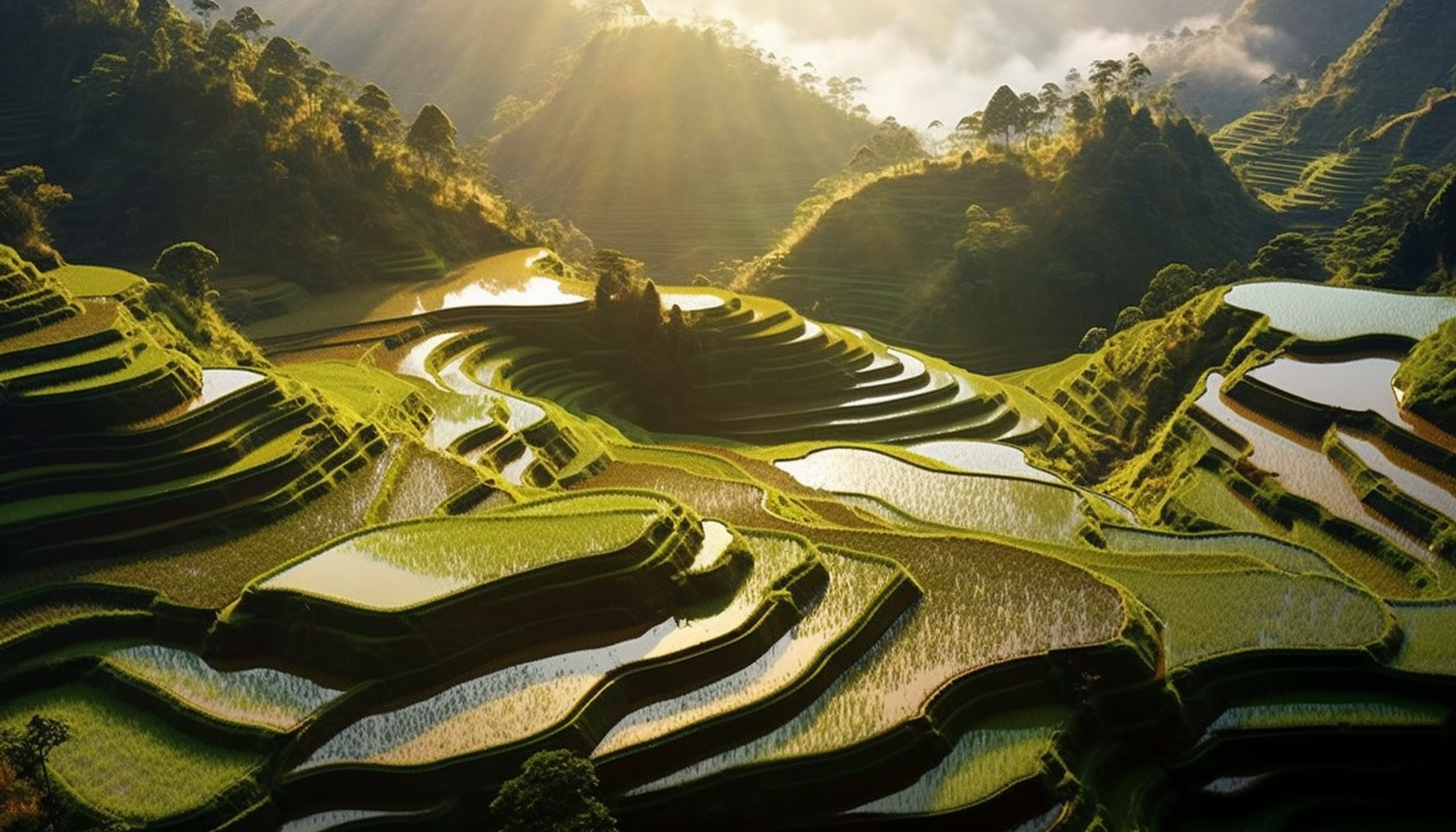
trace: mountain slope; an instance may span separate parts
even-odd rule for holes
[[[872,127],[805,91],[752,51],[722,42],[716,34],[663,24],[604,31],[585,48],[575,71],[549,103],[497,142],[491,155],[492,172],[543,213],[569,218],[600,246],[625,250],[668,280],[682,281],[726,258],[747,258],[767,248],[814,183],[843,166]]]
[[[1157,41],[1143,55],[1158,77],[1182,84],[1177,96],[1181,107],[1193,116],[1208,118],[1209,129],[1216,129],[1263,105],[1273,91],[1263,82],[1271,75],[1316,79],[1328,63],[1346,51],[1380,12],[1386,0],[1325,0],[1316,4],[1300,0],[1245,0],[1224,25]]]
[[[1374,130],[1390,119],[1418,108],[1429,89],[1447,90],[1452,84],[1456,58],[1449,45],[1456,39],[1456,20],[1448,3],[1437,0],[1391,0],[1362,37],[1326,72],[1320,84],[1319,97],[1300,122],[1300,134],[1304,140],[1338,142],[1357,129]]]
[[[1287,225],[1323,241],[1351,215],[1385,176],[1401,165],[1415,163],[1436,167],[1456,160],[1456,95],[1450,91],[1456,62],[1448,47],[1456,36],[1456,22],[1440,0],[1390,0],[1365,33],[1325,73],[1310,92],[1275,111],[1250,113],[1215,134],[1214,146],[1264,202],[1280,212]]]
[[[1169,262],[1184,262],[1202,271],[1245,258],[1275,231],[1271,215],[1251,199],[1203,137],[1186,121],[1156,124],[1144,108],[1132,113],[1123,99],[1114,99],[1101,119],[1101,128],[1060,164],[1032,175],[1022,170],[1022,157],[940,161],[910,173],[887,177],[836,203],[801,239],[769,258],[769,265],[753,278],[753,290],[786,300],[825,319],[865,328],[879,337],[947,357],[980,372],[1002,371],[1069,353],[1090,325],[1114,318],[1121,308],[1138,302],[1154,272]]]
[[[612,15],[612,2],[590,4],[559,0],[392,0],[236,0],[222,5],[230,13],[245,2],[276,22],[276,31],[310,45],[317,53],[347,73],[390,89],[404,112],[412,112],[432,101],[451,113],[464,137],[478,137],[489,133],[495,108],[508,96],[535,101],[546,94],[555,67]]]
[[[512,205],[474,180],[457,162],[452,138],[430,145],[411,139],[385,93],[376,89],[356,99],[355,82],[339,75],[297,43],[224,20],[208,25],[185,18],[169,5],[147,4],[145,14],[126,0],[92,0],[59,10],[28,3],[0,3],[0,30],[19,35],[16,48],[0,52],[0,77],[12,98],[0,101],[0,113],[25,113],[24,129],[9,132],[1,159],[40,165],[76,199],[55,215],[57,247],[68,256],[145,265],[165,246],[190,237],[216,250],[228,265],[288,277],[315,289],[371,276],[428,275],[446,260],[462,259],[518,244],[535,233]]]

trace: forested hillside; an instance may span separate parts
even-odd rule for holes
[[[1337,273],[1349,268],[1337,246],[1336,231],[1351,220],[1364,224],[1374,214],[1388,213],[1378,204],[1362,218],[1352,216],[1387,177],[1396,176],[1403,166],[1417,164],[1435,170],[1456,160],[1456,94],[1453,89],[1456,60],[1448,47],[1456,36],[1456,22],[1440,0],[1389,0],[1364,34],[1318,78],[1289,88],[1288,94],[1226,126],[1212,137],[1215,147],[1263,202],[1277,210],[1287,226],[1308,236],[1320,257],[1330,258],[1329,271]],[[1369,263],[1355,270],[1372,271]]]
[[[1220,269],[1234,259],[1246,259],[1277,230],[1271,213],[1257,205],[1218,158],[1205,137],[1184,119],[1157,120],[1146,107],[1131,108],[1126,98],[1113,97],[1098,114],[1054,140],[1028,139],[1036,149],[1000,146],[888,175],[833,205],[803,236],[772,254],[749,279],[756,290],[784,298],[800,308],[991,371],[1071,351],[1088,327],[1139,301],[1157,270],[1174,261],[1201,270]]]
[[[874,126],[847,111],[853,100],[847,95],[837,107],[806,88],[757,51],[734,42],[725,31],[691,29],[669,24],[651,24],[604,31],[586,46],[575,69],[556,95],[495,145],[490,156],[491,172],[542,213],[569,218],[600,246],[621,249],[646,262],[653,274],[669,282],[686,282],[724,259],[747,258],[765,250],[816,181],[846,166]]]
[[[372,84],[361,88],[292,40],[269,36],[270,23],[250,8],[207,23],[188,18],[164,0],[65,0],[43,3],[9,0],[0,4],[0,30],[8,35],[0,66],[8,81],[0,94],[0,169],[38,164],[52,182],[75,197],[51,215],[57,247],[67,256],[147,265],[164,245],[188,238],[205,242],[231,267],[266,271],[316,288],[379,275],[427,276],[440,273],[443,261],[463,259],[554,233],[529,223],[514,208],[476,182],[459,158],[453,125],[440,109],[428,106],[413,119],[396,111],[386,91]]]
[[[1327,70],[1318,87],[1318,96],[1307,113],[1298,117],[1301,139],[1312,142],[1336,142],[1347,139],[1354,131],[1375,132],[1402,114],[1413,113],[1449,94],[1456,83],[1456,55],[1450,47],[1456,37],[1456,19],[1447,3],[1438,0],[1391,0],[1363,36]],[[1404,160],[1434,164],[1450,161],[1449,146],[1401,147]]]

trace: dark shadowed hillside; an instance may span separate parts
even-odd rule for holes
[[[883,178],[832,206],[802,238],[770,257],[752,280],[753,287],[827,319],[862,327],[883,337],[947,356],[981,372],[995,371],[1070,352],[1090,324],[1112,319],[1121,308],[1138,302],[1154,273],[1169,262],[1183,262],[1199,270],[1220,268],[1233,259],[1247,258],[1274,230],[1273,216],[1255,204],[1199,132],[1184,120],[1156,123],[1145,108],[1131,111],[1124,100],[1114,98],[1090,135],[1074,141],[1059,160],[1038,171],[1022,154],[930,163],[912,172]]]
[[[191,238],[215,249],[228,266],[288,277],[315,289],[370,276],[427,277],[440,273],[445,262],[472,258],[537,236],[519,212],[473,178],[460,161],[453,126],[437,108],[422,115],[397,112],[385,90],[341,76],[299,43],[269,33],[256,14],[199,22],[160,0],[68,0],[53,4],[0,2],[0,31],[19,36],[14,47],[0,51],[0,70],[9,81],[0,91],[0,169],[36,164],[75,198],[52,216],[57,247],[67,256],[145,265],[166,245]]]
[[[1246,0],[1223,26],[1161,39],[1145,56],[1158,75],[1183,85],[1177,94],[1181,107],[1192,116],[1208,119],[1209,129],[1215,129],[1296,89],[1301,82],[1317,81],[1325,66],[1342,54],[1363,33],[1384,6],[1384,0],[1324,0],[1314,3],[1303,0]]]
[[[1390,0],[1366,32],[1304,92],[1238,119],[1214,136],[1214,145],[1261,199],[1281,213],[1288,224],[1324,243],[1388,174],[1403,165],[1415,163],[1435,167],[1456,161],[1452,130],[1456,123],[1456,95],[1452,92],[1456,55],[1449,46],[1456,38],[1456,21],[1448,4],[1437,0]]]
[[[868,122],[843,112],[802,88],[756,52],[724,41],[714,32],[655,24],[605,31],[584,48],[579,65],[557,95],[519,127],[502,137],[491,154],[492,173],[541,212],[569,218],[600,246],[621,249],[642,260],[666,281],[683,281],[725,259],[750,257],[766,249],[814,183],[845,165],[872,128]]]
[[[1391,0],[1365,34],[1329,69],[1320,83],[1319,98],[1300,120],[1301,137],[1308,141],[1342,141],[1357,129],[1375,131],[1396,117],[1419,110],[1431,99],[1451,91],[1456,69],[1456,18],[1449,3],[1439,0]],[[1430,162],[1443,160],[1428,158],[1410,158],[1406,161]]]

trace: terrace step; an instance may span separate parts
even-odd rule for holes
[[[647,624],[679,589],[676,581],[690,564],[703,533],[679,505],[659,495],[637,494],[607,497],[566,497],[463,518],[433,517],[361,532],[316,552],[310,558],[263,579],[246,591],[213,635],[208,655],[225,660],[250,654],[263,646],[316,678],[350,686],[377,676],[379,667],[452,675],[471,667],[508,665],[520,655],[540,652],[584,632],[614,632]],[[361,551],[375,552],[371,568],[384,580],[372,585],[350,580]],[[300,614],[319,624],[304,639],[287,635]],[[581,514],[571,527],[552,526],[561,511]],[[554,617],[535,615],[544,608],[561,611]]]
[[[116,480],[110,484],[130,486],[113,490],[98,489],[22,500],[0,506],[0,554],[7,563],[32,563],[52,558],[99,557],[146,544],[185,538],[201,527],[215,529],[230,524],[244,524],[285,511],[354,470],[382,449],[382,440],[372,427],[357,428],[314,418],[279,434],[230,464],[235,454],[219,453],[193,464],[194,472],[184,462],[167,472],[183,475],[148,487]]]

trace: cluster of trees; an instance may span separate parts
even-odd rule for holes
[[[505,783],[490,806],[491,815],[500,825],[501,832],[616,832],[617,823],[597,794],[599,782],[592,762],[564,750],[537,752],[526,761],[519,776]]]
[[[1163,317],[1204,292],[1245,278],[1249,271],[1235,259],[1221,269],[1207,269],[1200,273],[1184,263],[1169,264],[1155,274],[1139,302],[1120,311],[1111,330],[1098,326],[1091,327],[1083,337],[1078,348],[1080,352],[1095,352],[1104,346],[1108,338],[1145,321]]]
[[[267,36],[271,23],[248,6],[221,20],[214,0],[192,2],[201,19],[185,16],[166,0],[59,0],[53,3],[0,3],[0,28],[16,35],[0,60],[0,70],[14,88],[24,89],[48,115],[47,140],[32,149],[35,159],[76,197],[73,221],[59,223],[55,235],[62,250],[144,262],[142,258],[178,237],[202,240],[236,266],[280,273],[312,287],[330,287],[368,273],[372,261],[385,252],[428,250],[456,260],[524,241],[548,242],[566,232],[558,225],[535,223],[481,183],[481,170],[463,162],[455,143],[455,129],[440,108],[428,106],[407,126],[384,90],[370,84],[361,88],[293,40]],[[42,228],[45,212],[61,203],[57,191],[21,193]],[[30,251],[50,242],[29,224]],[[7,186],[12,194],[26,189],[32,178]],[[1,231],[11,238],[11,210]]]
[[[763,65],[771,68],[783,78],[815,96],[821,98],[844,112],[867,118],[871,115],[868,106],[860,102],[859,98],[866,90],[863,79],[857,76],[842,77],[835,75],[824,77],[813,62],[797,63],[788,56],[765,51],[744,35],[734,22],[728,19],[709,19],[698,15],[693,22],[694,27],[710,34],[727,47],[741,50]]]
[[[984,108],[962,118],[952,134],[952,141],[961,146],[969,146],[979,140],[998,143],[1009,150],[1018,136],[1028,141],[1035,136],[1049,136],[1065,125],[1081,131],[1090,127],[1111,98],[1120,97],[1142,104],[1145,88],[1153,73],[1137,54],[1129,53],[1125,59],[1106,59],[1093,61],[1085,78],[1078,68],[1071,68],[1064,78],[1065,86],[1052,82],[1045,83],[1038,92],[1018,93],[1005,84],[996,90]],[[1146,100],[1147,105],[1171,112],[1171,91],[1163,90]]]
[[[1053,178],[1034,178],[1031,198],[991,214],[971,206],[964,234],[934,293],[923,304],[940,338],[954,343],[1074,346],[1091,325],[1103,326],[1129,306],[1163,308],[1162,297],[1175,295],[1176,280],[1147,298],[1148,276],[1175,259],[1190,264],[1190,271],[1216,269],[1234,260],[1245,260],[1278,229],[1273,214],[1253,200],[1216,154],[1206,137],[1184,118],[1156,119],[1148,106],[1137,107],[1125,96],[1111,95]]]
[[[592,272],[595,283],[595,313],[609,332],[619,333],[627,338],[642,341],[649,340],[662,322],[662,307],[660,295],[654,282],[645,276],[643,263],[613,249],[600,249],[593,255]]]
[[[31,718],[23,730],[0,730],[0,830],[7,832],[46,832],[75,828],[69,817],[69,812],[54,788],[47,765],[51,753],[71,737],[70,727],[63,722],[37,714]]]
[[[1456,287],[1456,190],[1452,184],[1456,177],[1456,167],[1448,166],[1434,170],[1418,164],[1396,167],[1369,195],[1334,236],[1323,265],[1336,283],[1402,290],[1449,291]]]
[[[634,421],[651,427],[682,432],[691,432],[695,407],[692,391],[696,385],[691,363],[699,354],[696,338],[682,309],[677,304],[666,309],[656,285],[646,274],[644,264],[613,249],[599,249],[592,258],[591,269],[595,284],[595,312],[588,331],[605,345],[614,358],[601,369],[632,392],[636,410]]]
[[[53,247],[53,238],[48,226],[48,220],[52,211],[71,202],[73,197],[63,187],[47,181],[46,172],[39,166],[27,165],[0,172],[0,243],[15,249],[29,260],[59,259],[59,255]]]

